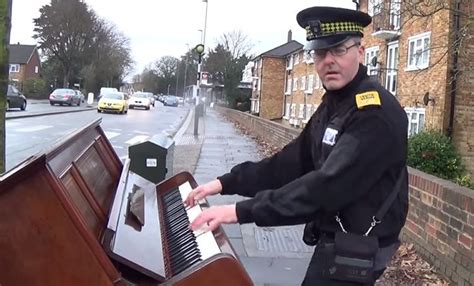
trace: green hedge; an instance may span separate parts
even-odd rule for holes
[[[461,158],[454,146],[449,137],[439,132],[433,131],[423,131],[409,138],[408,143],[408,165],[422,171],[454,182],[467,187],[473,188],[474,185],[461,162]]]

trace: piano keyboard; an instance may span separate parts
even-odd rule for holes
[[[183,202],[192,190],[192,188],[188,181],[175,189],[168,192],[162,197],[163,207],[166,239],[169,256],[170,272],[174,275],[178,274],[192,266],[221,252],[219,247],[212,233],[204,227],[193,232],[189,229],[190,222],[194,220],[202,211],[202,207],[198,204],[190,208],[185,208]]]

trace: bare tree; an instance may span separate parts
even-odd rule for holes
[[[0,0],[0,40],[0,90],[1,94],[0,99],[0,173],[4,173],[6,164],[5,159],[5,119],[6,97],[8,86],[9,63],[8,56],[9,55],[7,46],[10,40],[11,14],[12,0]]]
[[[223,46],[225,50],[230,52],[232,58],[236,59],[241,57],[245,55],[248,55],[253,47],[253,45],[250,41],[247,36],[242,33],[244,32],[240,31],[232,31],[228,33],[223,34],[220,39],[219,44]]]

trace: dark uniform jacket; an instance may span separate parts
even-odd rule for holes
[[[320,105],[298,137],[273,156],[258,162],[245,162],[236,166],[228,173],[218,178],[223,186],[222,194],[237,194],[253,198],[236,203],[236,210],[239,223],[255,223],[260,226],[274,226],[307,223],[315,220],[319,222],[321,231],[330,234],[341,230],[334,217],[338,211],[346,231],[362,234],[366,232],[375,214],[394,187],[399,175],[403,176],[403,182],[397,197],[380,224],[376,225],[370,234],[378,236],[381,247],[398,242],[398,235],[405,222],[408,208],[408,184],[406,165],[407,139],[407,116],[395,97],[378,83],[368,78],[366,68],[361,64],[358,73],[352,81],[342,89],[337,91],[327,91]],[[356,97],[360,100],[358,107]]]

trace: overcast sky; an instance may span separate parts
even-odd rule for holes
[[[202,34],[199,29],[204,30],[206,4],[200,0],[86,0],[85,2],[101,17],[115,24],[119,30],[130,39],[133,60],[135,61],[135,73],[141,72],[146,65],[166,55],[179,57],[187,51],[187,43],[191,48],[200,43]],[[305,39],[304,30],[297,25],[296,14],[302,9],[313,6],[337,6],[355,9],[355,4],[350,0],[303,0],[281,1],[259,0],[208,0],[206,39],[206,47],[214,47],[221,35],[239,29],[254,44],[253,54],[257,55],[282,44],[286,41],[288,30],[292,30],[294,39],[304,44]],[[33,32],[33,18],[39,17],[39,10],[42,5],[49,4],[50,0],[13,0],[11,43],[36,44],[32,38]]]

